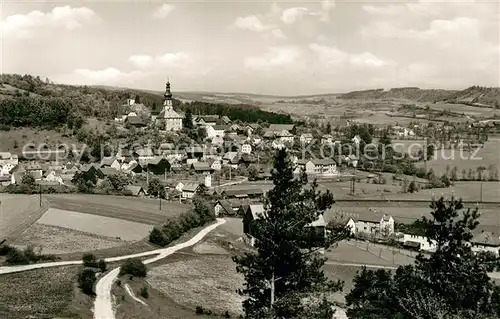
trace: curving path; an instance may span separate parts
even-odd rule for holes
[[[96,298],[94,304],[94,319],[114,319],[115,317],[112,301],[111,289],[114,282],[118,276],[120,268],[116,268],[109,272],[98,281],[96,287]],[[148,252],[150,256],[156,254],[157,256],[144,261],[145,264],[153,263],[166,257],[176,252],[177,251],[193,245],[200,241],[203,237],[216,228],[227,221],[223,219],[218,219],[216,223],[208,226],[199,232],[199,233],[189,240],[171,247],[156,250],[154,253]],[[119,260],[128,258],[148,256],[147,253],[133,255],[122,257]]]

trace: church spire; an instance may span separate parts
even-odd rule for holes
[[[170,90],[170,84],[169,79],[167,79],[166,86],[166,90],[164,95],[165,99],[170,99],[172,98],[172,94]]]

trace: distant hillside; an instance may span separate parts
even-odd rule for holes
[[[418,102],[440,102],[455,103],[479,106],[495,107],[500,104],[500,88],[491,88],[485,87],[473,86],[463,90],[422,89],[414,87],[394,88],[389,90],[379,89],[359,91],[355,91],[339,95],[338,98],[343,99],[366,99],[364,100],[375,99],[404,100]]]

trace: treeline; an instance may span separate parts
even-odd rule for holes
[[[66,124],[71,128],[77,129],[82,125],[83,121],[82,117],[76,112],[71,101],[66,98],[42,97],[34,97],[23,96],[15,98],[7,98],[0,100],[0,124],[2,124],[4,130],[13,127],[32,126],[39,127],[54,128],[62,124]]]
[[[30,75],[8,74],[1,74],[0,85],[4,83],[36,95],[28,97],[19,91],[13,95],[4,95],[6,101],[5,108],[10,110],[9,115],[4,117],[3,111],[0,118],[0,124],[14,126],[47,126],[52,127],[64,124],[77,114],[81,117],[94,117],[108,119],[113,119],[122,112],[129,111],[125,105],[127,98],[132,98],[143,104],[152,111],[161,111],[164,97],[160,94],[136,90],[85,86],[78,86],[55,84],[48,79],[43,80]],[[197,102],[183,103],[177,99],[173,99],[174,109],[181,110],[191,109],[193,114],[208,115],[213,114],[227,116],[233,120],[239,120],[245,122],[254,122],[261,121],[276,124],[289,124],[294,123],[289,115],[264,111],[255,106],[249,105],[237,105],[218,103]],[[46,117],[37,118],[36,114],[40,111],[32,111],[35,115],[26,117],[23,113],[39,100],[39,104],[52,103],[62,103],[65,107],[67,117],[60,117],[45,111]]]
[[[190,109],[194,117],[197,115],[214,115],[227,116],[231,119],[249,123],[254,123],[260,120],[261,121],[273,124],[292,124],[293,120],[289,114],[280,114],[272,112],[264,111],[255,106],[243,104],[241,105],[233,105],[217,103],[211,103],[195,101],[188,103],[183,103],[180,107],[184,110]]]

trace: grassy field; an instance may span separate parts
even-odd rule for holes
[[[76,275],[79,268],[75,266],[68,266],[55,269],[42,269],[0,276],[0,317],[7,318],[30,318],[37,319],[58,317],[75,317],[70,314],[73,312],[68,309],[75,296]],[[87,318],[79,316],[77,318]]]
[[[491,139],[483,144],[485,145],[475,153],[458,150],[437,150],[433,159],[427,162],[427,169],[433,169],[436,174],[441,175],[446,172],[446,168],[448,165],[451,170],[455,165],[457,168],[459,177],[462,177],[462,170],[467,170],[472,169],[476,174],[476,169],[480,166],[488,167],[490,165],[495,165],[498,169],[500,166],[500,160],[499,156],[500,152],[500,139]],[[424,167],[424,162],[419,162],[416,166]]]
[[[21,236],[14,241],[13,245],[20,247],[24,247],[28,245],[34,245],[42,248],[42,253],[47,254],[63,254],[79,252],[85,252],[111,248],[127,244],[122,240],[104,236],[100,236],[67,228],[47,225],[39,223],[35,223],[23,232]]]
[[[58,145],[65,144],[71,147],[74,143],[79,149],[79,143],[72,139],[64,136],[62,133],[50,130],[41,130],[29,128],[16,128],[9,131],[2,131],[0,135],[0,144],[2,147],[2,151],[7,152],[21,152],[24,145],[25,145],[31,142],[40,143],[46,143],[50,147],[54,147]],[[17,143],[17,149],[15,146]]]
[[[483,107],[471,106],[463,104],[455,104],[439,102],[439,103],[432,104],[432,103],[428,104],[430,109],[442,111],[448,110],[457,113],[462,113],[466,115],[472,116],[483,117],[491,117],[496,111],[492,108],[487,108]]]
[[[43,213],[40,209],[39,204],[39,198],[35,195],[17,195],[0,193],[0,240],[8,237],[15,236],[36,221]]]
[[[343,182],[322,182],[319,184],[322,188],[330,190],[333,194],[335,199],[339,200],[342,199],[350,199],[370,197],[375,197],[381,199],[389,194],[395,194],[401,192],[401,187],[398,183],[394,183],[393,184],[391,180],[387,180],[387,184],[373,184],[364,182],[356,183],[354,195],[350,195],[350,182],[347,181]]]
[[[159,209],[159,201],[154,199],[113,196],[74,194],[68,195],[47,195],[46,197],[50,203],[50,207],[65,210],[108,217],[121,219],[134,222],[152,225],[160,224],[170,217],[176,216],[188,210],[190,205],[173,202],[162,201],[162,210]]]
[[[48,211],[36,222],[41,224],[66,228],[75,230],[100,236],[104,236],[121,239],[127,241],[137,241],[147,236],[152,228],[151,225],[143,224],[120,219],[101,216],[57,209],[49,208]]]

